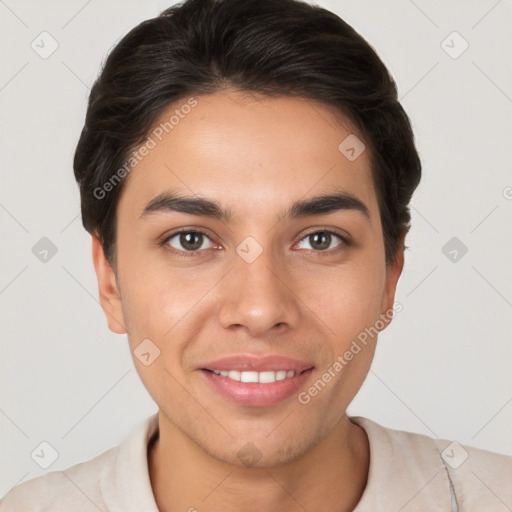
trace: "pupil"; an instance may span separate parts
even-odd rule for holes
[[[315,249],[315,243],[317,249],[323,250],[328,248],[330,244],[331,235],[329,233],[321,232],[310,236],[313,238],[313,243],[311,244]]]
[[[189,232],[191,233],[185,233],[180,235],[180,242],[183,247],[187,249],[191,250],[199,248],[202,244],[202,235],[199,233],[195,233]],[[193,241],[195,237],[197,238],[195,242]]]

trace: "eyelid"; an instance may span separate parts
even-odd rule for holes
[[[351,239],[349,234],[345,231],[339,228],[335,228],[326,226],[315,226],[312,228],[308,228],[308,230],[301,236],[300,241],[304,238],[313,234],[321,232],[325,232],[336,235],[343,241],[347,244],[351,244]]]
[[[209,230],[203,227],[186,226],[186,227],[177,228],[163,235],[160,239],[160,243],[164,244],[170,239],[175,236],[182,233],[198,233],[202,234],[211,240],[215,237],[209,232]]]

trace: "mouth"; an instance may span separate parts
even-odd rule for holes
[[[315,366],[299,370],[285,369],[256,371],[252,370],[240,370],[229,368],[220,370],[208,368],[200,368],[199,371],[208,386],[213,392],[232,403],[243,406],[254,407],[268,407],[282,402],[297,394],[314,372]]]
[[[228,370],[214,370],[203,368],[201,370],[213,373],[214,375],[225,377],[231,380],[244,383],[251,383],[270,384],[279,381],[292,378],[305,372],[312,369],[312,367],[301,371],[287,370],[280,370],[274,371],[270,370],[262,371],[250,371]]]

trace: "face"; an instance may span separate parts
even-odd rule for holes
[[[324,439],[341,422],[346,421],[346,409],[363,382],[374,354],[376,338],[369,337],[356,353],[353,343],[367,328],[374,326],[392,308],[396,283],[401,270],[402,258],[386,268],[383,236],[368,151],[351,160],[338,147],[354,130],[322,104],[301,99],[249,96],[230,90],[196,98],[193,108],[182,108],[187,99],[163,111],[151,135],[154,145],[130,173],[117,208],[117,276],[105,260],[99,242],[93,236],[93,254],[102,303],[111,331],[127,334],[135,365],[143,382],[160,409],[163,418],[215,458],[235,465],[248,464],[243,455],[250,445],[254,466],[272,466],[293,460]],[[168,133],[157,128],[178,110],[181,114]]]

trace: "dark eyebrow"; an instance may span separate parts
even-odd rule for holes
[[[141,218],[155,212],[169,212],[173,211],[195,215],[211,217],[221,220],[230,220],[232,216],[231,212],[222,208],[218,202],[199,197],[190,197],[182,196],[176,193],[169,191],[160,194],[148,203],[140,216]]]
[[[199,197],[185,197],[170,191],[161,194],[150,201],[146,206],[140,217],[143,217],[156,212],[178,212],[201,216],[205,216],[227,221],[233,218],[232,212],[221,207],[218,202]],[[290,219],[316,215],[325,215],[342,210],[359,211],[370,219],[369,209],[360,199],[346,192],[339,192],[319,196],[295,202],[289,209],[279,216],[279,221],[285,218]]]
[[[369,221],[370,215],[368,207],[359,199],[351,194],[344,192],[329,194],[298,201],[285,213],[283,217],[291,219],[313,215],[325,215],[342,210],[349,210],[361,212]]]

